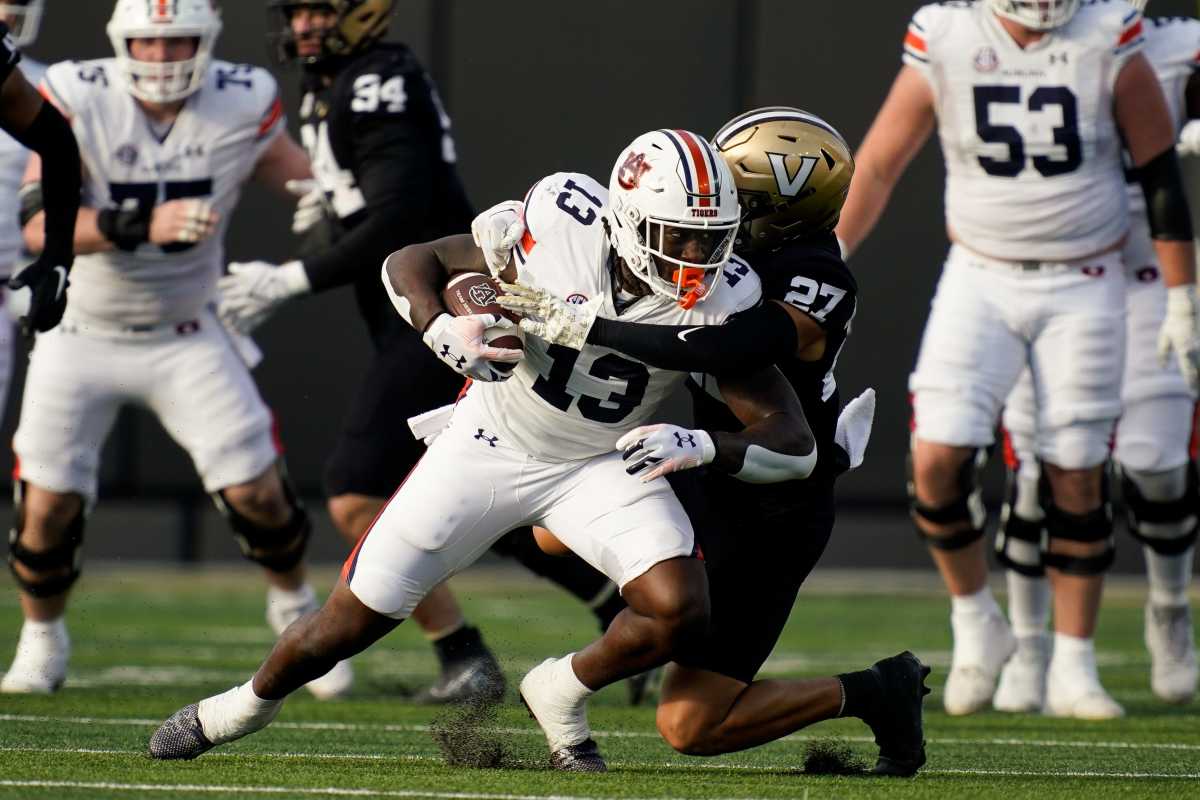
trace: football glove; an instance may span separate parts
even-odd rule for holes
[[[28,287],[30,291],[28,312],[20,318],[21,329],[27,337],[36,332],[46,332],[58,325],[64,314],[67,302],[68,272],[71,262],[43,253],[41,257],[8,280],[9,289],[15,291]]]
[[[621,437],[616,444],[616,450],[623,452],[623,460],[627,462],[626,472],[631,475],[639,475],[643,483],[674,472],[694,468],[712,462],[716,454],[716,447],[710,435],[705,430],[691,430],[669,424],[654,424],[635,428]]]
[[[842,410],[837,421],[834,439],[835,443],[845,451],[848,461],[847,469],[855,469],[863,463],[867,446],[871,435],[876,403],[876,396],[873,388],[869,388],[849,402]]]
[[[471,232],[475,243],[482,251],[489,270],[493,277],[498,277],[507,266],[512,256],[511,251],[525,233],[524,215],[524,204],[519,201],[503,201],[476,216],[471,225]]]
[[[486,330],[493,328],[511,328],[515,325],[508,319],[492,314],[456,316],[444,313],[436,317],[429,325],[422,337],[423,341],[441,360],[463,376],[486,382],[501,382],[511,377],[511,371],[502,373],[492,368],[489,362],[516,364],[525,356],[522,350],[497,348],[485,344],[483,340]]]
[[[1200,386],[1200,309],[1195,284],[1185,284],[1168,288],[1166,313],[1158,338],[1158,353],[1160,365],[1166,367],[1171,351],[1174,351],[1179,368],[1194,393]]]
[[[300,180],[290,180],[285,183],[286,190],[298,199],[293,218],[291,229],[294,234],[301,235],[319,223],[325,218],[327,201],[326,194],[316,179],[304,179]]]
[[[291,297],[311,291],[311,285],[301,262],[294,261],[278,266],[262,261],[231,263],[228,268],[229,274],[218,280],[218,315],[230,328],[240,333],[247,334],[269,317],[276,307]]]
[[[501,306],[522,316],[520,327],[527,333],[543,339],[550,344],[557,344],[576,350],[582,349],[604,299],[598,296],[582,304],[569,304],[545,290],[518,283],[514,284],[500,283],[503,293],[496,300]]]
[[[1195,156],[1200,155],[1200,120],[1192,120],[1183,127],[1179,135],[1176,149],[1179,154],[1185,156]]]

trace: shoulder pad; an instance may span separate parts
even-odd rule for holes
[[[945,31],[962,12],[973,10],[973,3],[956,1],[952,2],[936,3],[920,7],[912,17],[904,38],[904,61],[918,67],[929,63],[931,47],[944,36]]]
[[[1200,60],[1200,20],[1192,17],[1177,17],[1144,18],[1148,55],[1151,50],[1157,54],[1151,58],[1157,68],[1160,61],[1169,64],[1181,63],[1194,67]]]
[[[428,79],[419,63],[404,45],[378,45],[354,61],[337,76],[333,93],[335,107],[357,114],[375,114],[387,116],[402,114],[408,109],[411,97],[423,91]]]
[[[277,82],[271,73],[260,67],[217,60],[210,65],[203,91],[211,95],[210,101],[218,102],[225,116],[239,128],[246,126],[254,126],[260,139],[277,131],[284,116],[282,103]]]
[[[1098,46],[1110,47],[1118,54],[1127,54],[1144,44],[1144,26],[1141,13],[1123,2],[1111,2],[1111,0],[1093,0],[1082,3],[1076,15],[1070,22],[1071,27],[1082,31],[1083,37],[1096,42]]]
[[[47,68],[42,81],[43,92],[65,116],[72,117],[86,114],[90,106],[96,102],[109,91],[124,91],[122,80],[115,67],[115,59],[108,58],[83,61],[65,61],[54,64]]]
[[[567,231],[579,228],[595,228],[602,231],[600,218],[607,206],[608,190],[591,177],[581,173],[561,172],[547,176],[535,183],[525,195],[525,223],[528,234],[535,240],[549,236],[558,231]]]
[[[723,271],[723,283],[712,299],[726,310],[731,315],[744,311],[755,306],[762,299],[762,288],[761,279],[747,261],[735,254],[730,259]]]

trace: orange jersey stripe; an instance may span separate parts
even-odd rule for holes
[[[526,255],[529,255],[536,244],[536,241],[530,232],[527,228],[522,236],[520,243],[522,249]]]
[[[283,108],[281,99],[277,96],[269,110],[265,113],[258,130],[258,137],[261,138],[271,131],[276,124],[283,116]]]
[[[1117,44],[1119,48],[1135,39],[1143,33],[1143,24],[1140,18],[1136,23],[1125,31],[1121,36]]]
[[[927,46],[925,40],[909,29],[905,35],[904,44],[922,53],[927,53]]]

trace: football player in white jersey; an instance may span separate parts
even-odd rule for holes
[[[687,374],[656,369],[606,349],[588,346],[576,351],[528,335],[523,353],[484,345],[485,330],[500,320],[492,315],[451,317],[439,292],[450,273],[487,271],[483,253],[466,235],[405,248],[386,261],[383,275],[397,309],[447,365],[474,381],[449,422],[345,563],[343,578],[320,613],[293,624],[251,682],[178,711],[153,735],[149,751],[157,758],[190,758],[261,728],[275,716],[287,695],[335,661],[357,653],[402,622],[432,587],[471,563],[507,530],[532,523],[549,528],[572,550],[619,585],[628,605],[601,638],[578,653],[540,663],[521,682],[521,697],[547,735],[554,767],[578,772],[606,768],[587,726],[585,701],[596,689],[664,663],[708,627],[707,586],[686,513],[665,479],[632,480],[615,445],[624,433],[651,419]],[[758,276],[731,252],[740,217],[736,188],[728,168],[707,142],[689,131],[661,130],[639,136],[617,159],[608,189],[584,174],[559,172],[536,183],[525,198],[525,236],[503,277],[551,290],[562,299],[599,307],[601,316],[675,324],[716,324],[760,302]],[[758,469],[762,458],[804,478],[816,463],[815,445],[797,398],[774,367],[756,374],[722,380],[721,391],[749,427],[737,434],[714,432],[714,468],[736,473]],[[491,367],[495,360],[519,363],[505,375]],[[746,391],[752,381],[765,380],[772,392]]]
[[[953,656],[943,700],[949,714],[969,714],[990,702],[999,671],[1015,647],[1012,631],[988,589],[983,534],[984,511],[976,488],[975,455],[991,443],[1001,407],[1026,365],[1034,378],[1038,436],[1035,452],[1046,480],[1046,564],[1055,593],[1055,641],[1049,669],[1046,713],[1090,719],[1112,718],[1124,712],[1099,683],[1093,641],[1105,571],[1112,561],[1112,524],[1103,477],[1113,426],[1119,415],[1125,332],[1124,268],[1120,253],[1130,225],[1121,150],[1126,145],[1148,201],[1150,230],[1167,289],[1167,311],[1158,339],[1194,387],[1200,348],[1191,221],[1174,150],[1175,133],[1163,94],[1142,50],[1143,24],[1139,13],[1122,2],[990,0],[929,5],[917,11],[905,37],[903,67],[856,157],[859,168],[837,231],[849,253],[870,233],[903,170],[937,126],[947,169],[945,206],[951,246],[910,384],[914,406],[912,465],[913,516],[952,595]]]
[[[309,176],[308,157],[286,134],[275,81],[265,70],[211,60],[211,49],[222,25],[209,0],[118,0],[107,29],[117,58],[55,64],[47,72],[41,88],[71,121],[83,154],[86,204],[78,213],[75,240],[81,266],[73,275],[72,302],[61,326],[37,339],[26,382],[21,418],[15,437],[17,509],[9,556],[26,619],[15,659],[0,687],[7,692],[54,692],[65,678],[70,646],[63,618],[69,589],[78,576],[86,515],[95,501],[99,452],[120,407],[131,402],[149,409],[190,454],[206,488],[228,520],[246,556],[264,567],[268,585],[268,620],[277,631],[317,605],[301,561],[312,526],[282,471],[269,413],[234,345],[211,309],[223,261],[223,235],[243,183],[252,177],[286,195],[285,181]],[[348,689],[350,669],[343,664],[309,687],[320,697]],[[40,213],[33,209],[24,233],[32,251],[42,249]],[[25,178],[36,183],[42,166],[33,158]]]
[[[1196,397],[1174,362],[1161,363],[1156,356],[1158,332],[1166,313],[1167,293],[1153,248],[1145,203],[1139,186],[1130,185],[1131,230],[1123,251],[1126,275],[1126,353],[1122,394],[1122,415],[1117,428],[1114,455],[1132,535],[1142,543],[1150,590],[1145,612],[1145,641],[1151,656],[1151,687],[1156,696],[1171,703],[1188,702],[1196,692],[1197,665],[1188,592],[1200,510],[1195,468],[1189,451]],[[1037,501],[1039,472],[1033,445],[1037,430],[1032,379],[1026,371],[1006,404],[1003,421],[1013,447],[1005,449],[1009,468],[1009,493],[996,542],[997,557],[1008,569],[1009,614],[1018,648],[1003,669],[992,704],[1000,711],[1036,711],[1044,705],[1050,642],[1045,632],[1050,598],[1040,551],[1044,515]],[[1144,51],[1164,91],[1176,131],[1188,117],[1200,116],[1197,91],[1200,87],[1200,20],[1182,17],[1146,18]],[[1145,0],[1134,0],[1134,6],[1144,10]]]

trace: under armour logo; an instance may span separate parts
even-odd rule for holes
[[[1051,53],[1048,60],[1052,66],[1060,61],[1064,64],[1068,63],[1068,52],[1063,52],[1061,53]]]
[[[685,442],[687,447],[696,447],[697,445],[693,434],[686,434],[686,435],[676,432],[672,435],[675,435],[677,446],[681,447],[685,446]]]
[[[452,361],[456,370],[460,369],[466,362],[466,358],[461,356],[456,356],[450,353],[450,349],[449,345],[443,345],[442,351],[439,355],[449,361]]]
[[[486,442],[491,447],[495,448],[499,437],[490,436],[490,435],[486,433],[484,429],[478,427],[477,434],[472,438]]]

